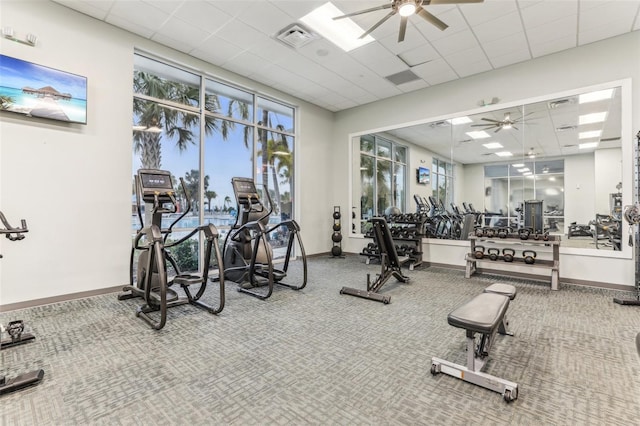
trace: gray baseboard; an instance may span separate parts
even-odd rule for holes
[[[44,298],[8,304],[0,305],[0,313],[18,310],[33,307],[63,302],[71,300],[78,299],[121,291],[124,285],[111,287],[87,291]]]

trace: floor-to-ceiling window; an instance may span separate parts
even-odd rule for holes
[[[134,62],[133,173],[142,167],[169,170],[173,175],[180,212],[189,207],[190,213],[174,226],[173,238],[177,238],[202,223],[213,223],[221,233],[221,242],[236,218],[236,202],[231,183],[231,177],[253,177],[265,203],[269,206],[267,192],[273,203],[272,225],[293,216],[294,149],[296,136],[294,107],[256,94],[250,91],[194,71],[160,61],[143,54],[136,54]],[[195,237],[179,254],[179,266],[185,270],[199,269],[199,241]],[[132,197],[132,233],[136,233],[140,227],[135,206],[135,197]],[[178,214],[166,216],[164,226],[168,226]],[[184,180],[188,196],[180,189],[180,179]]]
[[[391,141],[374,135],[360,136],[360,223],[360,232],[365,233],[369,226],[367,221],[373,216],[383,216],[389,207],[396,207],[403,211],[406,207],[406,180],[407,148]]]
[[[453,164],[434,157],[432,167],[432,193],[434,198],[439,201],[447,208],[454,201],[453,187]]]

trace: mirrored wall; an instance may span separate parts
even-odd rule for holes
[[[532,227],[540,231],[562,236],[562,246],[601,252],[626,252],[621,215],[623,205],[631,203],[631,188],[623,188],[623,169],[631,170],[630,163],[623,167],[623,137],[629,139],[630,130],[623,128],[630,125],[628,106],[623,107],[623,100],[630,96],[628,82],[624,81],[565,93],[516,104],[490,105],[450,117],[353,137],[354,166],[360,161],[362,141],[385,140],[402,152],[405,147],[408,154],[401,175],[407,178],[404,197],[390,197],[396,204],[386,203],[384,207],[396,206],[408,214],[417,210],[414,194],[425,200],[430,196],[451,215],[471,210],[482,214],[480,226]],[[374,196],[361,188],[364,177],[351,180],[355,221],[354,233],[363,228],[369,214],[382,214],[384,209],[361,211],[363,195]],[[434,182],[441,169],[446,171],[446,165],[451,165],[450,177],[446,178],[446,191]],[[389,188],[400,188],[395,179]],[[631,149],[626,147],[626,155],[631,156]]]

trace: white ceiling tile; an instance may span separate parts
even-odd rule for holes
[[[480,43],[487,43],[516,33],[520,33],[524,31],[524,29],[521,22],[519,13],[516,10],[516,12],[504,15],[496,19],[478,25],[473,27],[472,30]]]
[[[494,69],[521,62],[531,59],[531,56],[528,50],[520,49],[502,55],[490,57],[490,61]]]
[[[123,19],[140,23],[144,23],[144,26],[155,30],[161,27],[162,25],[169,17],[168,13],[149,4],[138,1],[117,1],[113,6],[109,13],[108,17],[118,17]]]
[[[240,1],[228,0],[205,0],[203,1],[212,5],[216,8],[224,13],[233,17],[237,17],[243,13],[247,9],[251,7],[260,7],[260,4],[264,2],[264,0],[244,0]],[[203,0],[185,0],[191,2],[198,3]]]
[[[224,68],[237,73],[241,75],[249,77],[260,73],[260,70],[273,64],[262,58],[261,58],[250,52],[245,50],[224,63]]]
[[[171,14],[185,1],[181,0],[143,0],[143,2],[151,5],[169,14]]]
[[[127,20],[118,16],[109,16],[105,20],[105,22],[133,33],[141,36],[145,38],[150,38],[154,33],[156,29],[154,28],[150,28],[142,24],[138,21],[134,23]]]
[[[402,92],[407,93],[422,89],[428,87],[429,87],[429,85],[425,80],[419,79],[420,80],[416,80],[402,84],[397,86]]]
[[[443,11],[443,6],[433,6],[424,8],[449,26],[443,31],[423,19],[419,18],[414,19],[413,22],[416,27],[423,35],[427,40],[432,42],[439,39],[450,36],[458,32],[470,29],[467,22],[457,7],[449,8]]]
[[[523,31],[503,38],[482,44],[483,49],[489,58],[500,56],[517,51],[523,51],[529,55],[527,39]]]
[[[581,26],[578,37],[578,44],[582,45],[627,33],[630,27],[629,19],[625,18],[617,21],[610,21],[603,25],[597,27],[593,27],[583,30]]]
[[[598,6],[580,10],[579,21],[579,29],[580,31],[598,28],[609,24],[617,26],[627,31],[632,27],[640,6],[640,2],[636,1],[613,1]]]
[[[455,74],[455,73],[449,64],[443,59],[437,59],[427,63],[418,65],[411,68],[412,72],[419,76],[425,80],[430,83],[430,76],[438,74],[451,73]]]
[[[407,66],[404,62],[386,48],[376,43],[370,43],[354,51],[351,56],[362,64],[375,72],[381,76],[385,76],[406,70]]]
[[[177,18],[170,18],[157,32],[153,37],[154,40],[159,41],[157,36],[161,35],[172,40],[175,40],[185,45],[191,47],[186,51],[189,52],[202,43],[211,33],[205,31],[181,20]]]
[[[531,52],[534,58],[572,48],[576,46],[576,40],[575,35],[569,35],[561,38],[549,40],[541,43],[536,44],[530,43]]]
[[[164,45],[172,48],[179,51],[189,53],[196,48],[192,43],[186,43],[180,40],[176,40],[162,33],[156,32],[151,38],[152,40]]]
[[[267,0],[271,3],[293,18],[294,20],[298,20],[310,12],[326,3],[329,0]],[[262,3],[267,2],[264,0],[259,0],[258,3]],[[234,2],[239,2],[241,1],[234,0]]]
[[[526,27],[537,27],[566,16],[578,15],[578,1],[574,0],[565,0],[561,1],[555,0],[548,0],[546,1],[536,2],[528,7],[522,9],[521,12],[523,21]]]
[[[281,30],[290,25],[296,22],[293,18],[271,3],[263,2],[259,7],[248,7],[243,13],[238,16],[238,19],[265,34],[270,35],[274,35],[279,34]]]
[[[105,0],[103,1],[98,0],[94,1],[61,0],[53,0],[54,2],[71,8],[79,12],[90,16],[103,21],[114,2]]]
[[[426,41],[422,35],[412,24],[408,24],[406,30],[405,38],[402,42],[398,42],[399,27],[390,35],[384,38],[378,39],[379,43],[386,47],[390,51],[396,54],[411,50],[424,44]],[[399,21],[395,22],[399,24]]]
[[[563,37],[572,36],[576,39],[577,25],[577,15],[571,15],[553,21],[540,26],[532,27],[526,26],[526,33],[530,44],[540,44]]]
[[[442,56],[446,56],[469,49],[471,47],[477,47],[478,43],[472,32],[469,30],[465,30],[432,42],[432,44],[435,48]]]
[[[295,51],[291,48],[271,38],[258,38],[246,49],[261,58],[267,59],[273,62],[286,62],[292,55]]]
[[[209,32],[214,33],[232,20],[232,16],[219,10],[209,3],[201,2],[186,1],[173,15],[192,25]]]
[[[502,16],[517,12],[517,5],[515,0],[486,0],[482,3],[460,4],[459,8],[469,24],[469,25],[473,26],[490,21],[496,20]]]
[[[469,76],[474,74],[478,74],[492,69],[491,63],[485,58],[481,60],[476,62],[467,62],[469,61],[462,62],[456,65],[452,64],[452,67],[460,77],[464,77]]]
[[[247,49],[251,47],[257,40],[264,40],[269,39],[269,37],[255,29],[242,22],[235,20],[232,25],[226,25],[223,29],[216,34],[221,38],[238,45],[242,46]]]
[[[225,63],[245,50],[235,44],[223,40],[216,36],[212,36],[206,40],[195,50],[191,54],[199,58],[219,66]]]
[[[440,56],[431,45],[427,43],[419,46],[411,50],[406,51],[399,54],[399,57],[410,66],[413,66],[431,61],[440,58]]]

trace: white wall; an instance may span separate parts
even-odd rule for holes
[[[366,131],[372,128],[380,129],[425,120],[430,121],[454,116],[459,113],[476,109],[476,100],[498,97],[506,104],[523,100],[628,78],[632,79],[632,128],[637,130],[640,126],[640,84],[640,62],[636,53],[640,51],[640,31],[572,49],[503,68],[428,88],[337,113],[334,128],[334,162],[347,164],[349,134]],[[562,275],[573,278],[627,285],[632,285],[634,280],[634,265],[630,258],[623,260],[583,256],[589,261],[577,268],[563,268]],[[340,182],[348,181],[348,168],[335,168],[334,181],[336,203],[346,203],[349,190],[340,188]],[[342,243],[346,251],[358,252],[362,242],[352,237]],[[633,132],[627,132],[623,137],[622,144],[633,144]],[[628,189],[632,178],[631,169],[627,164],[628,175],[624,176],[623,183]]]
[[[565,182],[565,199],[564,222],[565,226],[564,233],[566,233],[569,225],[573,222],[577,222],[577,224],[587,224],[595,218],[595,181],[593,172],[594,168],[594,156],[592,152],[588,154],[569,156],[565,158],[565,172],[564,176]]]
[[[622,180],[622,172],[621,174],[622,156],[621,149],[617,148],[603,149],[594,151],[595,203],[595,212],[599,214],[610,214],[610,205],[609,194],[618,192],[616,187]]]
[[[0,208],[12,222],[19,223],[20,218],[27,219],[30,231],[25,240],[13,244],[1,238],[2,267],[0,278],[0,306],[20,302],[122,285],[128,281],[128,263],[130,247],[130,228],[132,148],[132,77],[134,48],[140,48],[299,106],[299,136],[296,147],[297,170],[295,198],[306,251],[310,254],[329,251],[330,246],[333,181],[331,177],[336,165],[331,155],[333,114],[325,110],[108,25],[50,2],[26,2],[2,2],[1,27],[10,26],[20,35],[32,32],[39,37],[37,47],[30,47],[0,38],[0,49],[4,54],[88,77],[88,125],[72,125],[43,120],[31,120],[8,113],[0,114]]]

